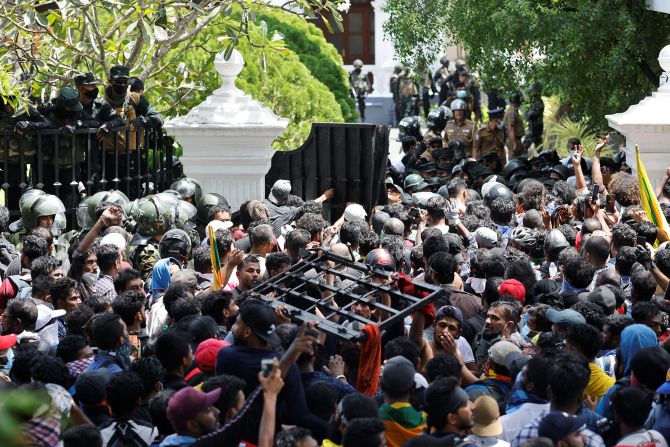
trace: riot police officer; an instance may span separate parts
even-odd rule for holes
[[[362,60],[356,59],[353,63],[354,68],[349,75],[349,80],[351,95],[357,102],[361,119],[361,123],[365,121],[365,99],[368,94],[372,92],[371,73],[363,74],[362,70],[363,66]]]
[[[419,114],[418,105],[418,98],[419,88],[415,79],[416,75],[412,70],[406,67],[400,75],[398,79],[398,95],[400,99],[400,116],[404,118],[411,116],[415,116]]]
[[[205,193],[201,202],[197,204],[197,231],[201,238],[206,238],[205,230],[206,226],[209,222],[208,217],[209,211],[213,206],[218,205],[230,210],[230,205],[226,198],[220,194],[216,193]]]
[[[449,61],[446,55],[440,58],[440,66],[433,76],[434,83],[438,89],[439,101],[440,104],[444,103],[449,95],[449,88],[448,81],[450,76],[449,67]]]
[[[428,115],[426,124],[428,129],[424,135],[424,140],[428,140],[432,138],[441,138],[447,123],[449,121],[453,118],[453,114],[450,108],[445,106],[441,106],[429,113]]]
[[[399,64],[394,66],[394,69],[389,81],[389,88],[392,95],[393,102],[394,106],[394,113],[395,119],[394,123],[399,123],[401,119],[400,112],[400,100],[398,88],[398,82],[400,74],[403,70],[403,66]]]
[[[182,199],[196,206],[202,201],[203,193],[202,188],[198,181],[189,177],[185,177],[177,180],[170,186],[170,189],[179,192]]]
[[[524,143],[524,147],[527,151],[533,144],[536,149],[543,143],[543,123],[544,103],[541,96],[542,90],[542,86],[537,82],[532,82],[529,87],[529,100],[528,108],[525,115],[528,122],[528,129]]]
[[[521,139],[524,133],[524,126],[522,118],[519,111],[523,98],[523,94],[520,92],[515,92],[510,98],[510,104],[504,116],[504,122],[507,133],[506,145],[509,152],[509,159],[525,154]]]
[[[467,103],[461,99],[455,99],[451,104],[451,109],[455,118],[448,122],[445,129],[443,138],[447,144],[454,141],[462,141],[467,156],[469,156],[472,150],[472,146],[475,129],[475,123],[467,118]]]

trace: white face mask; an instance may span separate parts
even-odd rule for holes
[[[474,291],[475,293],[480,294],[484,292],[486,284],[486,278],[478,278],[470,277],[467,281],[470,285]]]

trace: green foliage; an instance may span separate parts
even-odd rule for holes
[[[265,10],[255,14],[257,19],[265,21],[269,30],[275,30],[283,35],[284,44],[297,54],[303,64],[308,68],[312,75],[332,91],[339,104],[346,122],[356,122],[358,117],[354,100],[350,97],[348,75],[342,67],[343,61],[336,48],[326,40],[321,30],[314,25],[286,12]]]
[[[436,0],[388,0],[386,10],[391,16],[384,29],[395,46],[401,59],[419,65],[435,60],[441,54],[446,30],[450,31],[453,42],[461,44],[469,55],[468,60],[472,70],[478,72],[486,85],[502,87],[510,91],[531,80],[540,81],[545,87],[545,94],[557,94],[563,101],[572,101],[573,109],[597,127],[605,127],[604,115],[621,111],[638,102],[657,86],[660,69],[656,60],[659,51],[667,42],[670,35],[670,16],[646,10],[645,2],[622,0],[519,0],[511,1],[489,0],[451,0],[447,2]]]
[[[33,415],[47,409],[49,405],[49,397],[45,392],[30,390],[19,390],[6,391],[0,392],[0,445],[8,447],[16,447],[25,445],[25,440],[21,438],[23,434],[21,423],[31,419]]]
[[[309,134],[312,122],[343,122],[343,118],[340,107],[332,92],[320,82],[316,80],[293,52],[287,49],[280,51],[268,51],[244,39],[239,41],[236,48],[241,52],[245,61],[245,65],[236,82],[237,86],[280,116],[290,120],[287,130],[273,142],[273,148],[277,150],[290,150],[299,147]],[[212,64],[215,54],[221,50],[222,45],[219,40],[223,33],[215,26],[201,33],[195,46],[184,51],[179,48],[173,50],[176,56],[175,67],[161,74],[159,82],[168,84],[176,76],[183,77],[185,83],[194,86],[197,82],[198,88],[192,87],[179,103],[175,103],[176,99],[169,91],[159,95],[160,89],[149,88],[149,92],[155,90],[155,94],[148,93],[149,97],[159,110],[166,111],[169,116],[184,115],[193,107],[201,102],[215,89],[222,85],[219,76]],[[262,28],[250,22],[248,31],[253,41],[261,36]]]
[[[568,156],[567,144],[569,139],[574,138],[578,138],[584,148],[584,155],[588,157],[593,157],[598,138],[596,132],[585,119],[574,121],[567,116],[563,116],[559,122],[553,121],[548,122],[545,131],[545,141],[550,142],[561,157]],[[611,154],[611,147],[607,146],[601,153],[603,157]]]

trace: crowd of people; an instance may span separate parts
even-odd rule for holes
[[[277,180],[267,198],[248,201],[234,210],[220,193],[204,191],[195,179],[181,177],[169,190],[130,201],[121,191],[101,191],[81,201],[75,222],[67,223],[65,206],[58,197],[32,188],[18,200],[22,218],[10,223],[8,210],[0,207],[0,315],[0,411],[7,422],[22,427],[7,445],[84,447],[157,446],[292,446],[357,447],[458,445],[532,447],[666,446],[670,430],[669,235],[652,223],[640,205],[639,185],[622,156],[602,157],[608,140],[602,139],[589,159],[578,139],[571,139],[565,159],[548,150],[531,159],[513,153],[514,141],[500,151],[469,146],[433,124],[424,137],[417,126],[401,127],[402,155],[390,158],[386,202],[371,209],[350,202],[333,223],[324,219],[323,205],[333,198],[333,189],[310,201],[291,194],[291,181]],[[310,312],[333,327],[380,336],[355,341],[306,323],[270,300],[283,301],[281,292],[260,298],[256,288],[267,279],[284,278],[286,290],[315,272],[300,270],[300,264],[326,251],[366,267],[367,274],[343,264],[312,280],[304,293],[320,301]],[[442,291],[404,319],[382,324],[407,303],[391,299],[378,285],[423,297],[413,285],[423,283]],[[663,212],[670,215],[670,170],[657,191]],[[38,402],[29,410],[11,410],[13,396]]]

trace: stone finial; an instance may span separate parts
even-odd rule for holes
[[[227,61],[224,57],[224,51],[217,54],[214,60],[214,65],[222,80],[222,85],[219,91],[230,91],[235,89],[235,82],[237,77],[244,67],[244,60],[241,54],[238,50],[234,49],[229,59]]]

